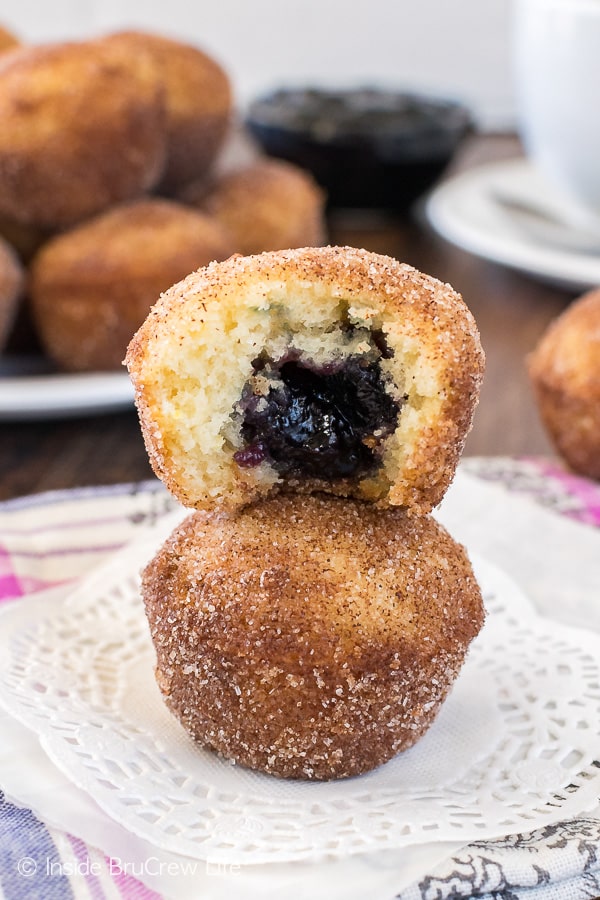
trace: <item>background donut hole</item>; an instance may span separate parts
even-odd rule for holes
[[[50,366],[69,371],[120,369],[128,341],[162,291],[193,270],[237,252],[245,254],[297,246],[318,245],[326,242],[325,196],[312,177],[296,166],[268,159],[246,140],[233,150],[239,131],[230,76],[216,60],[198,47],[157,34],[129,30],[96,36],[84,41],[24,46],[16,36],[0,28],[0,237],[8,249],[0,254],[0,351],[5,356],[45,354]],[[138,233],[122,209],[139,201],[152,202],[151,210]],[[98,238],[96,255],[86,243],[89,232]],[[159,202],[168,203],[168,214],[156,215]],[[91,353],[89,335],[95,335],[97,349]]]

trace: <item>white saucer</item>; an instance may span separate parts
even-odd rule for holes
[[[36,420],[99,414],[133,407],[133,388],[126,371],[71,374],[57,374],[45,371],[35,359],[22,358],[9,367],[6,363],[0,373],[0,421]]]
[[[434,229],[450,242],[482,258],[496,262],[567,289],[583,290],[600,285],[600,230],[597,237],[597,247],[593,246],[594,236],[559,219],[564,206],[529,162],[522,158],[485,165],[448,179],[432,192],[426,203],[426,215]],[[526,212],[527,208],[547,210],[554,221],[544,220]]]

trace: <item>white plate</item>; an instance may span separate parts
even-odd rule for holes
[[[41,362],[32,357],[5,361],[0,374],[0,421],[47,419],[105,413],[133,406],[133,387],[125,371],[72,374],[61,374],[45,371]]]
[[[583,290],[600,285],[600,231],[596,249],[590,243],[590,235],[560,218],[566,214],[565,204],[525,159],[516,159],[479,167],[443,182],[429,197],[426,204],[426,214],[432,226],[447,240],[474,254],[568,289]],[[546,211],[557,221],[545,223],[525,213],[527,207]]]

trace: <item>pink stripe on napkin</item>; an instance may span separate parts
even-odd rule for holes
[[[102,887],[98,876],[88,869],[92,868],[88,865],[90,857],[90,853],[86,844],[81,839],[69,834],[67,836],[78,862],[81,863],[80,871],[85,872],[85,881],[92,900],[106,900],[106,895]]]
[[[596,526],[600,526],[600,483],[595,483],[587,479],[572,473],[548,460],[537,459],[536,464],[542,474],[561,483],[571,496],[576,497],[581,504],[576,517],[582,522]]]
[[[163,900],[162,896],[146,886],[131,875],[127,874],[122,868],[119,860],[112,859],[108,857],[105,857],[108,869],[114,884],[116,885],[125,900]]]

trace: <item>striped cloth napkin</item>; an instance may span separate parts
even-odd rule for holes
[[[11,900],[123,897],[144,900],[165,898],[215,900],[273,898],[345,900],[453,900],[476,897],[482,900],[581,900],[600,896],[600,813],[524,835],[467,846],[443,845],[316,865],[249,867],[244,871],[208,871],[206,863],[166,854],[123,831],[53,767],[29,731],[0,711],[0,801],[0,898]],[[465,459],[440,515],[456,537],[521,578],[534,602],[561,602],[560,567],[579,565],[579,579],[569,586],[569,607],[564,618],[574,624],[591,623],[600,631],[600,486],[569,474],[545,460]],[[71,584],[177,506],[159,482],[152,482],[49,493],[0,503],[0,609],[30,594]],[[528,548],[518,527],[504,534],[506,516],[526,510],[522,520],[532,543]],[[555,541],[546,578],[539,570],[546,540]],[[465,503],[466,495],[482,497],[480,510]],[[532,532],[528,514],[539,520],[546,530]],[[464,492],[464,484],[481,486],[479,492]],[[561,547],[573,558],[560,559]]]

